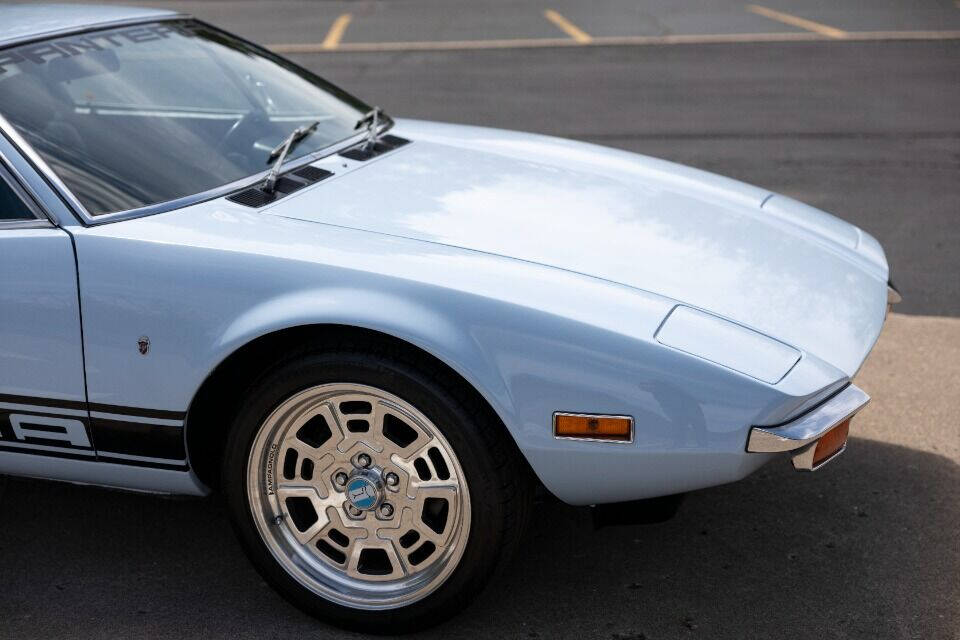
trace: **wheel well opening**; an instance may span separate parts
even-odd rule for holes
[[[205,484],[214,489],[219,489],[221,463],[228,432],[240,407],[239,396],[268,368],[307,354],[330,348],[385,352],[408,361],[432,373],[463,400],[482,414],[484,423],[502,429],[515,450],[519,461],[527,463],[500,418],[478,391],[458,373],[436,357],[409,343],[395,337],[372,330],[340,325],[309,325],[282,330],[262,336],[243,346],[220,363],[204,382],[194,397],[187,414],[185,432],[188,455],[194,471]]]

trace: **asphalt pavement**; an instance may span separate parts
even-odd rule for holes
[[[960,9],[955,2],[823,2],[788,0],[760,6],[721,1],[468,2],[432,0],[225,2],[152,2],[185,10],[291,54],[297,61],[394,115],[527,130],[584,140],[683,162],[782,192],[851,220],[882,241],[904,297],[857,381],[874,399],[853,425],[851,445],[841,460],[812,475],[795,474],[784,459],[742,482],[693,493],[674,520],[660,525],[593,530],[588,512],[546,500],[535,507],[534,525],[513,565],[466,612],[422,638],[924,638],[960,639],[960,424],[955,410],[960,391],[960,49]],[[174,500],[25,480],[0,481],[0,638],[244,638],[355,637],[315,622],[284,602],[261,581],[240,553],[218,499]]]

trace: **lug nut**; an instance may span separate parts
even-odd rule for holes
[[[363,453],[358,455],[356,459],[357,463],[361,467],[369,467],[372,461],[369,455]]]
[[[339,472],[335,474],[334,480],[338,486],[345,486],[348,480],[347,474],[343,472]]]
[[[388,503],[385,503],[380,506],[380,512],[382,516],[387,518],[392,517],[393,513],[394,513],[394,509],[392,505]]]
[[[361,516],[363,512],[358,508],[351,504],[347,506],[347,511],[350,516],[357,518]]]
[[[399,483],[399,477],[396,473],[390,472],[386,474],[385,479],[387,485],[393,487],[397,486]]]

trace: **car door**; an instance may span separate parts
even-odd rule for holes
[[[50,223],[4,165],[0,162],[0,473],[48,476],[58,475],[50,468],[58,462],[49,456],[59,456],[76,460],[96,459],[88,428],[76,266],[72,241],[68,234]]]

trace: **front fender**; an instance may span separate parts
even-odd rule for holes
[[[494,407],[502,419],[516,414],[509,392],[479,343],[471,336],[467,325],[456,323],[451,315],[417,300],[389,291],[334,286],[326,288],[312,288],[290,293],[267,300],[251,308],[236,318],[220,338],[211,361],[219,363],[253,340],[286,329],[319,325],[337,325],[373,330],[416,346],[454,369]]]
[[[834,372],[805,356],[782,381],[773,386],[657,342],[653,336],[676,302],[623,286],[553,268],[430,243],[222,208],[215,201],[173,213],[76,230],[90,402],[185,412],[199,388],[217,366],[244,344],[275,331],[304,325],[337,324],[371,329],[407,341],[445,362],[472,384],[501,418],[541,481],[560,499],[577,504],[622,501],[692,489],[742,478],[768,458],[744,452],[748,427],[787,412],[835,380]],[[554,439],[551,422],[554,411],[634,415],[638,432],[631,446]],[[152,347],[146,356],[137,351],[137,339],[149,335]]]

